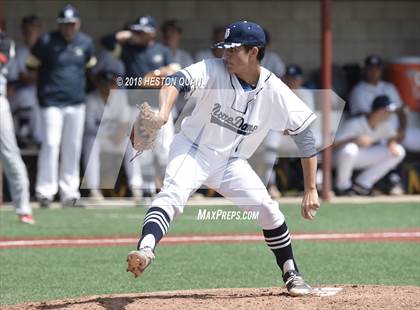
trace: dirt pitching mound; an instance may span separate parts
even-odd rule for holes
[[[400,286],[353,286],[335,286],[334,288],[344,288],[334,296],[323,296],[289,297],[284,289],[278,288],[215,289],[180,291],[172,291],[116,295],[94,296],[80,298],[34,303],[29,303],[5,307],[5,309],[105,309],[109,310],[118,309],[174,309],[178,310],[193,309],[290,309],[296,310],[319,309],[335,309],[339,310],[352,309],[420,309],[420,287]]]

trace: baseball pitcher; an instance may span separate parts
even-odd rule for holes
[[[317,164],[315,142],[309,126],[317,117],[286,85],[271,72],[260,66],[264,53],[266,41],[263,29],[258,24],[239,20],[226,28],[224,41],[215,46],[224,49],[223,59],[205,59],[175,73],[160,91],[160,112],[153,112],[146,103],[142,106],[131,136],[133,146],[140,151],[152,147],[157,132],[166,122],[179,93],[183,93],[189,98],[194,98],[197,102],[192,114],[183,121],[180,133],[176,135],[170,149],[163,189],[154,199],[145,217],[142,232],[136,250],[129,253],[127,270],[138,276],[149,266],[155,257],[155,247],[167,232],[170,224],[181,213],[190,195],[203,184],[216,190],[243,210],[258,211],[258,223],[262,229],[265,241],[274,254],[288,291],[291,295],[298,296],[309,294],[311,290],[300,275],[293,253],[290,235],[284,217],[275,201],[270,197],[264,184],[250,166],[247,161],[270,130],[276,130],[292,136],[299,147],[304,175],[305,190],[301,208],[302,216],[306,219],[313,219],[320,205],[315,185],[316,168]]]

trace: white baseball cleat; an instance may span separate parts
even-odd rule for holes
[[[139,249],[141,250],[132,251],[128,254],[127,259],[128,266],[127,267],[127,272],[131,272],[133,273],[135,278],[136,278],[151,264],[155,257],[153,252],[152,249],[147,247],[148,248]]]
[[[283,278],[286,280],[285,285],[290,295],[294,297],[304,296],[312,293],[312,289],[309,285],[305,283],[304,279],[296,272],[296,271],[292,270],[285,274]]]

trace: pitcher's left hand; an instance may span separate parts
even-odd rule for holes
[[[320,207],[320,204],[317,191],[316,189],[312,189],[310,190],[305,190],[301,206],[301,215],[306,219],[310,220],[314,219],[315,216],[317,212]]]

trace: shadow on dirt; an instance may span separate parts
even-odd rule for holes
[[[181,299],[204,300],[218,300],[229,299],[254,298],[267,297],[275,295],[285,297],[290,297],[287,293],[283,292],[276,294],[272,292],[263,292],[259,293],[242,294],[236,293],[218,294],[198,293],[162,294],[155,293],[151,294],[143,294],[138,296],[122,297],[102,297],[89,299],[81,301],[71,301],[53,305],[49,305],[45,303],[40,304],[36,309],[40,309],[45,310],[49,309],[82,308],[89,308],[89,304],[97,304],[108,310],[114,310],[125,309],[126,306],[137,301],[153,299],[158,300],[172,300]]]

